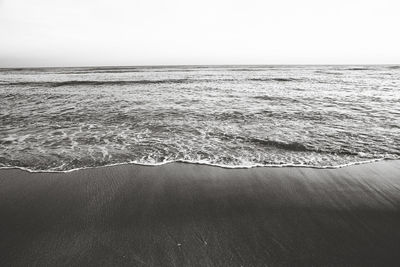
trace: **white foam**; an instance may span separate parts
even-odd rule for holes
[[[293,168],[303,168],[326,169],[337,169],[345,167],[376,162],[387,160],[393,160],[395,159],[381,158],[377,158],[379,159],[374,159],[362,161],[348,163],[339,165],[320,166],[300,164],[270,164],[236,165],[235,166],[229,165],[217,164],[211,163],[204,161],[194,161],[182,160],[166,161],[158,163],[146,163],[133,161],[129,162],[125,162],[109,164],[101,166],[94,166],[75,168],[68,170],[53,170],[55,169],[40,170],[30,169],[25,167],[13,166],[6,166],[0,167],[0,169],[18,169],[33,173],[68,173],[81,170],[89,169],[110,167],[124,165],[132,164],[136,165],[154,167],[174,163],[197,164],[223,168],[228,169],[240,169],[261,168],[259,167],[268,168],[280,168],[284,167]]]

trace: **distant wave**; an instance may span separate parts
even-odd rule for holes
[[[18,82],[4,83],[0,83],[0,85],[25,86],[49,87],[73,86],[86,85],[98,86],[105,85],[125,85],[144,84],[142,85],[149,84],[176,84],[189,83],[205,81],[209,81],[210,80],[178,79],[164,79],[162,80],[145,80],[111,81],[106,81],[84,80],[74,80],[70,81],[52,82],[48,81],[40,82]]]
[[[114,85],[135,85],[158,84],[182,84],[189,83],[212,82],[221,82],[244,81],[249,81],[272,82],[281,82],[302,81],[302,79],[292,78],[250,78],[248,79],[171,79],[149,80],[110,80],[104,81],[94,80],[76,80],[53,82],[54,81],[32,82],[9,82],[1,81],[0,85],[11,86],[24,86],[45,87],[49,87],[76,86],[91,86]]]
[[[294,78],[250,78],[252,79],[247,79],[251,81],[270,82],[285,82],[298,81],[302,81],[302,79]]]
[[[105,70],[99,69],[96,69],[92,70],[82,70],[64,71],[63,71],[59,73],[66,74],[87,74],[104,73],[131,73],[138,72],[142,72],[145,70],[137,69],[115,69]]]
[[[318,70],[314,72],[320,74],[335,75],[343,75],[345,74],[341,72],[337,72],[327,71]]]
[[[185,69],[181,68],[171,69],[148,69],[144,68],[142,69],[101,69],[85,70],[67,71],[61,72],[64,74],[89,74],[102,73],[106,74],[119,73],[130,73],[157,72],[194,72],[197,70],[191,69]]]
[[[345,70],[356,71],[370,70],[370,68],[360,67],[356,67],[352,68],[348,68]]]
[[[266,69],[264,68],[232,68],[230,69],[226,69],[229,71],[236,72],[234,71],[241,72],[246,72],[259,71],[263,71]]]
[[[300,102],[297,99],[288,97],[273,96],[265,95],[261,95],[259,96],[255,96],[252,98],[257,99],[258,99],[274,101],[283,101],[296,102]]]

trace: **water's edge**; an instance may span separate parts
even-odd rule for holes
[[[77,171],[90,169],[111,167],[115,166],[130,165],[134,165],[150,167],[155,167],[174,163],[178,163],[198,165],[202,165],[221,168],[226,169],[240,169],[263,168],[300,168],[323,169],[338,169],[358,165],[373,163],[383,161],[395,161],[399,159],[379,158],[381,159],[374,159],[365,161],[355,162],[340,165],[332,166],[318,166],[297,164],[278,164],[264,165],[238,166],[234,166],[214,164],[209,163],[205,162],[200,162],[180,160],[163,162],[154,164],[150,164],[134,162],[128,162],[116,163],[107,165],[99,166],[92,166],[60,171],[58,170],[38,170],[30,169],[25,167],[13,166],[8,166],[0,167],[0,170],[4,170],[17,169],[32,173],[68,173]]]

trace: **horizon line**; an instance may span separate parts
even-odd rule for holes
[[[28,67],[30,66],[12,67],[0,67],[0,70],[8,70],[12,69],[16,70],[21,69],[32,69],[69,68],[147,68],[157,68],[180,67],[214,67],[241,66],[250,66],[254,67],[269,66],[269,67],[274,66],[393,66],[400,65],[400,63],[396,64],[392,63],[372,63],[362,64],[358,63],[350,64],[352,63],[338,64],[340,63],[332,64],[325,64],[321,63],[311,64],[303,64],[290,63],[286,64],[161,64],[127,65],[96,65],[58,66],[36,66]]]

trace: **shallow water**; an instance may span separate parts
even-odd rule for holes
[[[59,68],[47,69],[0,69],[0,167],[22,167],[33,170],[45,170],[62,171],[86,167],[132,162],[144,164],[157,164],[173,161],[187,161],[231,167],[243,167],[281,165],[332,167],[380,159],[400,159],[400,69],[394,66],[188,66],[182,67]]]

